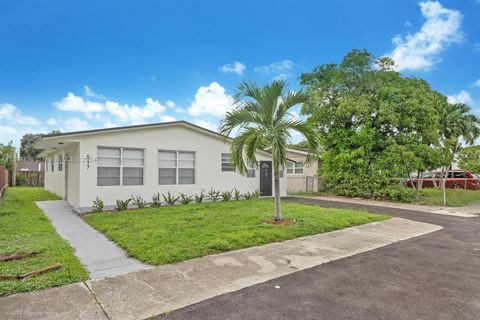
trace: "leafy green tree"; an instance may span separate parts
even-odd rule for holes
[[[35,143],[43,137],[47,135],[57,134],[62,133],[58,130],[54,130],[47,134],[37,133],[39,134],[26,134],[22,136],[20,144],[20,157],[25,158],[31,159],[35,159],[41,151],[42,150],[35,149],[34,147]]]
[[[444,96],[432,90],[426,81],[411,77],[403,77],[393,69],[394,62],[389,58],[376,59],[367,51],[353,50],[345,56],[340,64],[329,64],[317,66],[312,72],[301,74],[300,80],[310,97],[309,101],[302,106],[302,114],[310,115],[309,120],[318,128],[325,151],[322,155],[323,164],[322,173],[331,189],[341,194],[353,196],[372,196],[375,191],[401,179],[406,179],[412,171],[423,170],[431,166],[429,153],[438,148],[440,135],[439,124],[446,100]]]
[[[303,140],[299,142],[294,144],[289,144],[288,146],[289,148],[298,149],[303,149],[307,150],[308,148],[308,144],[306,140]]]
[[[32,159],[36,158],[41,151],[34,148],[34,144],[40,139],[42,138],[42,134],[26,134],[22,136],[20,143],[20,157],[23,158],[27,158]]]
[[[458,155],[458,159],[459,167],[463,170],[470,171],[476,173],[480,173],[480,146],[476,145],[476,146],[465,147],[459,151]]]
[[[257,164],[256,153],[257,149],[270,149],[272,156],[273,162],[275,197],[275,220],[282,220],[280,197],[280,190],[279,167],[286,168],[286,149],[291,140],[291,131],[297,131],[305,138],[309,152],[307,163],[316,159],[319,146],[318,136],[314,127],[304,121],[292,117],[289,112],[294,106],[304,103],[308,100],[308,96],[302,91],[292,91],[286,92],[286,83],[282,80],[276,80],[262,87],[250,82],[242,82],[238,88],[238,92],[234,97],[236,106],[234,110],[227,113],[220,126],[220,132],[228,137],[235,128],[239,133],[234,137],[231,145],[232,163],[239,173],[243,174],[247,173],[246,161]]]
[[[13,169],[13,163],[15,155],[14,150],[14,148],[11,141],[8,145],[0,144],[0,165],[4,166],[10,173]]]

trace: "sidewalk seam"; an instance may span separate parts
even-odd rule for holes
[[[89,291],[93,297],[96,303],[101,310],[102,312],[108,320],[111,320],[111,318],[108,314],[104,308],[102,304],[94,292],[89,286],[87,283],[88,282],[83,281],[83,283]]]

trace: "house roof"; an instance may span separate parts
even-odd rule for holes
[[[289,151],[290,152],[299,154],[304,155],[308,155],[308,150],[301,149],[289,147],[288,146],[287,151]]]
[[[88,135],[99,134],[113,132],[134,130],[148,128],[152,128],[174,126],[183,126],[214,137],[222,140],[231,141],[232,138],[202,127],[183,120],[179,121],[146,124],[126,126],[107,128],[88,130],[70,132],[46,135],[35,144],[35,148],[44,150],[52,148],[51,142],[61,140],[61,138],[73,138]],[[258,150],[262,152],[271,155],[271,152],[261,149]],[[291,162],[293,160],[287,159]]]
[[[156,123],[145,124],[125,126],[106,128],[78,131],[62,133],[51,134],[43,136],[43,139],[58,137],[71,136],[84,135],[100,133],[107,132],[112,132],[126,130],[139,129],[155,127],[171,126],[180,125],[184,125],[207,132],[207,133],[216,135],[225,139],[231,139],[231,138],[216,132],[199,126],[183,120],[179,121],[175,121]]]

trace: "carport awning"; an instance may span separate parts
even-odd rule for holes
[[[72,140],[65,137],[54,137],[46,139],[42,139],[35,143],[35,149],[42,150],[42,152],[38,155],[42,157],[54,152],[59,149],[63,149],[64,148],[72,145],[78,143],[77,141],[72,141]]]

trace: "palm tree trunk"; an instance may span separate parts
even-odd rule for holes
[[[283,220],[281,209],[280,188],[280,181],[278,165],[276,162],[274,165],[274,181],[275,201],[275,221],[279,221]]]

